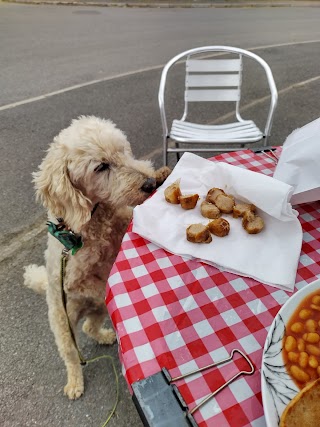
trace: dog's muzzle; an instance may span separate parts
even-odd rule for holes
[[[152,178],[148,178],[144,183],[141,188],[141,190],[149,194],[153,192],[156,188],[156,179]]]

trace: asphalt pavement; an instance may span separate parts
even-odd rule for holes
[[[233,8],[284,7],[320,7],[320,0],[234,0],[2,0],[10,3],[31,4],[74,5],[88,6],[109,7],[159,8]]]
[[[30,173],[36,169],[53,137],[74,118],[82,114],[91,114],[110,118],[127,134],[137,158],[151,158],[157,167],[162,163],[161,129],[157,98],[160,75],[164,63],[177,53],[188,48],[208,44],[228,44],[250,49],[265,59],[273,71],[279,94],[279,102],[275,117],[270,143],[280,146],[293,130],[317,118],[320,110],[320,55],[320,8],[294,8],[202,9],[161,9],[37,6],[0,3],[1,70],[0,75],[0,245],[0,323],[0,427],[40,426],[45,427],[98,427],[104,422],[115,398],[115,383],[111,366],[104,360],[85,368],[85,395],[76,402],[70,402],[62,394],[65,376],[63,363],[59,357],[47,319],[47,310],[44,298],[22,287],[23,266],[30,263],[42,264],[45,245],[45,211],[35,203]],[[120,380],[120,394],[118,410],[109,423],[110,427],[142,426],[131,400],[127,385],[122,377],[117,346],[103,347],[81,335],[80,346],[87,357],[105,354],[114,356]],[[244,118],[252,116],[261,125],[267,113],[268,101],[261,73],[247,63],[248,76],[244,81],[246,96],[242,106]],[[181,92],[178,88],[183,81],[181,76],[182,66],[178,65],[169,83],[168,114],[172,118]],[[199,119],[219,120],[230,112],[226,105],[214,118],[201,108],[195,111]],[[174,165],[173,155],[169,160]]]

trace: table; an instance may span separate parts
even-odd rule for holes
[[[118,337],[120,358],[125,378],[130,388],[132,383],[160,371],[165,366],[174,377],[225,358],[235,348],[239,348],[249,356],[256,368],[254,375],[240,377],[202,407],[194,416],[199,426],[264,427],[265,423],[262,402],[260,373],[263,348],[268,330],[276,314],[291,294],[251,279],[220,271],[216,268],[196,261],[185,260],[162,249],[135,234],[130,225],[107,283],[106,301],[109,313]],[[320,202],[297,206],[303,230],[303,245],[296,278],[295,291],[320,277]],[[240,360],[199,373],[176,383],[190,409],[241,369]],[[244,150],[217,156],[212,161],[222,161],[268,175],[273,175],[275,161],[263,154]],[[281,147],[276,152],[280,155]]]

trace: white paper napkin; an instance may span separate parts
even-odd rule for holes
[[[296,130],[289,135],[284,143],[281,155],[273,176],[276,179],[284,182],[294,187],[293,195],[290,201],[293,205],[298,204],[311,202],[320,200],[320,176],[319,172],[320,152],[320,118]]]
[[[199,259],[220,269],[256,279],[261,282],[290,291],[293,290],[302,241],[302,229],[296,213],[289,202],[293,189],[291,186],[267,176],[221,162],[215,163],[190,153],[185,153],[165,182],[149,200],[134,209],[133,231],[170,252],[188,258]],[[200,205],[211,187],[222,188],[226,193],[231,194],[239,201],[252,203],[258,207],[258,211],[265,221],[265,227],[260,234],[250,235],[243,229],[241,219],[235,219],[230,214],[223,215],[230,223],[231,230],[228,236],[221,238],[214,236],[210,244],[194,244],[186,240],[186,229],[190,224],[197,223],[207,224],[209,220],[201,216]],[[180,205],[173,205],[166,202],[164,196],[164,189],[179,178],[182,194],[199,193],[200,199],[194,210],[183,210]]]

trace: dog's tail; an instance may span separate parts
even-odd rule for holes
[[[24,268],[25,270],[23,277],[24,277],[24,285],[27,287],[40,294],[45,294],[48,284],[48,278],[45,266],[40,266],[32,264]]]

